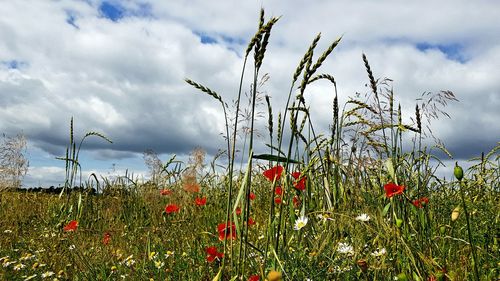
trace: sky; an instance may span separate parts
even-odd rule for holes
[[[444,110],[451,116],[432,121],[433,134],[443,142],[455,159],[444,162],[449,166],[440,168],[442,173],[450,175],[454,161],[465,161],[493,148],[500,139],[500,16],[500,2],[495,0],[395,1],[343,0],[231,1],[182,0],[170,1],[30,0],[14,1],[0,0],[0,132],[9,135],[24,134],[28,140],[29,171],[23,182],[24,186],[44,186],[64,184],[64,162],[54,158],[64,155],[69,139],[69,120],[74,117],[74,130],[77,141],[88,131],[100,132],[112,140],[113,145],[98,138],[88,138],[79,154],[84,177],[93,172],[104,177],[133,172],[138,177],[148,177],[142,154],[147,149],[154,149],[165,162],[174,154],[183,161],[193,148],[200,147],[208,152],[207,161],[224,147],[224,117],[217,102],[184,82],[187,77],[217,91],[228,104],[236,98],[245,49],[257,28],[260,8],[264,8],[267,17],[282,16],[273,29],[261,72],[269,74],[269,79],[259,90],[270,96],[275,116],[283,110],[294,71],[314,37],[322,32],[316,56],[341,35],[343,40],[322,66],[321,72],[333,75],[336,79],[341,106],[357,93],[368,93],[368,78],[360,55],[367,54],[375,78],[391,78],[397,102],[401,103],[405,120],[412,116],[418,98],[424,93],[438,93],[443,90],[451,90],[460,102],[449,102]],[[332,89],[324,82],[310,87],[305,95],[318,131],[327,131],[331,119]],[[256,148],[265,152],[265,128]],[[267,121],[266,117],[256,120],[262,129]],[[249,92],[250,82],[245,80],[244,91]]]

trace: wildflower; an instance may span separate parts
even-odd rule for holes
[[[174,192],[170,189],[164,189],[160,190],[160,195],[163,196],[167,196],[172,194]]]
[[[108,245],[111,239],[111,234],[109,232],[105,232],[103,236],[102,242],[104,245]]]
[[[3,262],[3,267],[6,268],[10,266],[11,265],[16,263],[16,261],[12,261],[6,260]]]
[[[301,202],[298,196],[294,196],[293,199],[293,204],[295,208],[296,208],[300,207],[301,203]]]
[[[234,222],[229,225],[229,221],[228,223],[223,223],[219,224],[217,228],[219,235],[219,240],[223,241],[222,240],[230,238],[231,239],[236,239],[236,226]]]
[[[73,244],[69,246],[69,250],[74,250],[76,248],[74,244]]]
[[[157,259],[155,258],[159,255],[155,252],[153,251],[149,253],[149,260]]]
[[[213,246],[209,247],[208,246],[205,250],[207,254],[206,260],[211,263],[212,262],[217,258],[218,259],[223,259],[221,258],[225,255],[224,254],[217,251],[217,247]]]
[[[205,197],[201,198],[196,198],[195,200],[195,204],[198,206],[204,206],[206,204],[207,198]]]
[[[179,212],[180,208],[178,205],[172,204],[170,204],[165,207],[165,212],[168,214],[172,213]]]
[[[277,204],[281,204],[282,203],[282,199],[278,197],[277,197],[274,199],[276,205]]]
[[[301,217],[297,219],[296,219],[294,227],[295,230],[299,230],[306,226],[308,222],[308,218],[304,216]]]
[[[283,194],[283,190],[281,186],[277,186],[275,190],[275,194],[280,196],[281,195]]]
[[[160,269],[166,264],[160,260],[156,260],[158,261],[154,261],[155,267],[158,269]]]
[[[296,189],[301,191],[305,190],[306,175],[301,177],[301,173],[299,172],[293,172],[292,175],[296,180],[293,184]]]
[[[128,267],[130,267],[135,264],[135,260],[133,259],[133,255],[131,255],[127,257],[122,263],[123,263]]]
[[[401,186],[395,184],[391,182],[385,185],[384,184],[384,188],[386,193],[386,197],[389,198],[394,197],[392,196],[397,195],[402,194],[405,188],[405,187],[401,185]]]
[[[174,255],[174,251],[171,251],[167,250],[165,254],[164,253],[165,258],[169,258],[169,257]]]
[[[370,254],[375,257],[380,257],[386,254],[387,252],[385,248],[379,249],[377,247],[377,250]]]
[[[263,172],[263,174],[268,180],[272,182],[280,178],[283,171],[283,167],[278,165],[279,166],[276,166]]]
[[[24,264],[20,263],[17,264],[12,268],[16,271],[18,271],[26,267]]]
[[[340,242],[337,247],[337,251],[340,253],[349,255],[353,255],[354,253],[353,247],[347,243],[341,242]]]
[[[36,256],[30,253],[26,253],[26,254],[22,256],[19,260],[22,261],[27,261],[35,258]]]
[[[44,273],[40,276],[43,278],[47,278],[52,276],[56,274],[55,273],[51,271],[48,271]]]
[[[249,197],[250,200],[254,200],[256,197],[256,195],[252,192],[250,192]]]
[[[422,197],[422,198],[414,200],[412,203],[415,207],[419,208],[423,208],[423,206],[428,204],[429,200],[427,197]]]
[[[354,219],[357,221],[368,222],[370,220],[370,216],[364,213],[359,215]]]
[[[258,281],[260,280],[260,276],[258,275],[253,275],[249,277],[248,281]]]
[[[241,208],[239,207],[237,207],[235,211],[236,213],[236,215],[241,215]]]
[[[12,233],[12,230],[8,229],[7,229],[3,231],[5,232],[4,233],[8,234]]]
[[[248,225],[251,226],[251,225],[255,225],[256,223],[250,216],[248,220]]]
[[[76,231],[78,227],[78,221],[74,220],[71,221],[62,229],[67,232],[72,231]]]
[[[114,265],[111,267],[111,271],[113,272],[117,271],[118,268]]]

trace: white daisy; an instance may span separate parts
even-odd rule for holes
[[[349,255],[353,255],[354,253],[353,247],[349,244],[348,243],[340,242],[337,247],[337,251],[340,253]]]
[[[368,222],[370,220],[370,216],[364,213],[362,214],[361,214],[355,218],[355,220],[364,222]]]
[[[302,216],[302,217],[297,218],[295,222],[294,228],[295,230],[299,230],[306,226],[308,222],[308,218],[306,216]]]
[[[387,252],[385,248],[380,249],[380,251],[377,247],[377,250],[370,254],[375,257],[379,257],[385,255]]]

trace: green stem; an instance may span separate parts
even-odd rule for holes
[[[464,188],[464,184],[462,180],[459,181],[460,185],[460,193],[464,210],[466,221],[467,226],[468,238],[471,248],[473,261],[475,278],[477,281],[481,280],[479,278],[479,274],[477,264],[477,258],[474,244],[473,243],[472,234],[470,225],[469,214],[467,210],[467,206],[465,201],[465,197],[463,189]]]

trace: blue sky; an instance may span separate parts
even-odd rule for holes
[[[457,160],[463,161],[490,149],[500,140],[500,85],[498,65],[500,58],[500,38],[498,34],[500,2],[483,0],[477,1],[456,0],[405,2],[392,0],[376,1],[252,1],[133,1],[66,0],[56,1],[25,0],[2,3],[0,10],[0,131],[9,135],[23,133],[28,137],[30,168],[24,185],[57,185],[64,178],[64,163],[54,158],[63,155],[68,139],[70,118],[74,116],[77,139],[89,131],[101,132],[113,140],[113,144],[91,138],[80,153],[85,176],[94,172],[104,176],[132,171],[137,175],[147,177],[147,171],[142,158],[142,151],[153,148],[164,161],[175,153],[182,160],[196,145],[204,148],[211,157],[224,147],[222,134],[224,121],[217,104],[185,83],[183,78],[190,78],[214,89],[228,102],[236,98],[243,53],[257,26],[260,7],[264,8],[267,16],[283,16],[274,28],[262,70],[271,77],[261,90],[271,96],[274,110],[282,110],[293,72],[312,39],[321,31],[323,37],[318,46],[319,53],[341,35],[343,41],[323,66],[322,72],[333,74],[337,80],[341,104],[357,93],[366,93],[367,78],[361,58],[362,52],[367,55],[376,78],[388,77],[394,80],[392,85],[406,116],[412,116],[416,100],[424,93],[451,90],[461,102],[450,102],[445,110],[451,117],[432,121],[433,134],[441,139]],[[306,97],[312,111],[312,117],[319,130],[327,131],[330,120],[331,94],[327,85],[319,84],[311,87]],[[264,150],[267,139],[258,139],[258,149]],[[258,124],[264,133],[266,121],[263,117]],[[441,168],[442,174],[447,174],[448,168]]]

